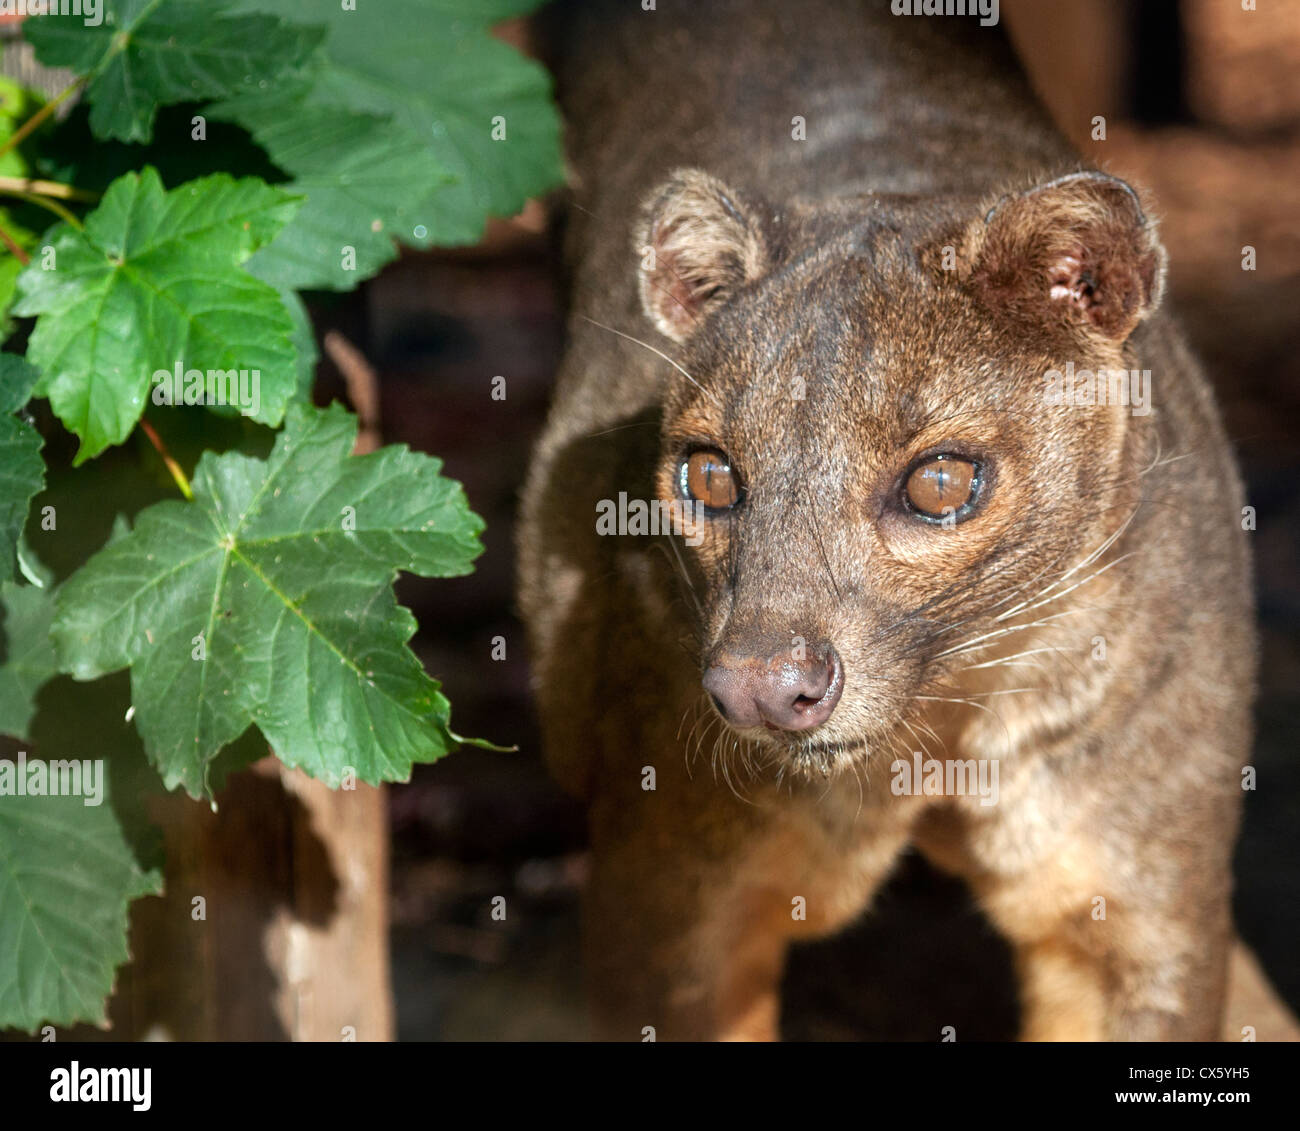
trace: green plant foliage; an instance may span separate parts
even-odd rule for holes
[[[439,476],[439,461],[397,446],[352,458],[356,422],[345,410],[296,407],[268,460],[259,461],[234,453],[204,456],[195,475],[195,502],[164,502],[142,511],[130,536],[114,541],[60,588],[53,635],[63,669],[84,680],[130,665],[137,724],[149,755],[169,787],[180,783],[196,797],[207,789],[206,768],[219,751],[255,722],[281,760],[335,786],[350,766],[364,782],[406,779],[413,761],[430,761],[449,749],[448,704],[406,645],[415,620],[395,603],[390,588],[398,569],[438,578],[465,574],[479,551],[480,520],[470,512],[460,485]]]
[[[0,576],[7,578],[15,576],[17,543],[32,499],[44,484],[44,465],[40,455],[42,438],[29,423],[12,415],[28,401],[39,373],[22,358],[12,354],[0,353]]]
[[[273,98],[243,96],[229,100],[213,112],[248,127],[276,163],[298,177],[289,186],[308,195],[308,206],[271,246],[256,256],[249,268],[268,280],[300,288],[348,289],[394,255],[393,238],[415,246],[470,244],[481,238],[488,215],[508,216],[560,180],[559,119],[549,97],[550,81],[545,71],[490,34],[490,23],[537,7],[537,0],[514,2],[429,3],[424,0],[386,0],[348,10],[337,4],[306,5],[296,0],[237,0],[238,10],[276,13],[288,21],[325,22],[326,38],[313,71],[282,86]],[[385,122],[383,149],[353,140],[375,135],[376,119]],[[309,203],[329,189],[338,207],[325,211]],[[374,167],[367,170],[358,155],[374,151]],[[356,248],[357,266],[349,267],[345,247]]]
[[[228,0],[103,0],[101,24],[93,26],[68,18],[30,20],[24,30],[42,64],[70,68],[87,79],[86,95],[92,107],[91,125],[98,137],[149,142],[157,107],[172,103],[230,96],[253,89],[262,89],[299,70],[322,39],[320,29],[300,26],[290,27],[267,15],[225,16]]]
[[[0,341],[0,509],[0,923],[0,1028],[101,1021],[126,944],[130,900],[160,889],[159,844],[142,799],[175,786],[208,799],[229,774],[270,751],[326,783],[398,781],[466,740],[450,730],[450,704],[409,647],[415,620],[393,595],[398,572],[448,578],[472,570],[483,524],[434,458],[394,446],[355,457],[356,420],[342,407],[311,407],[316,342],[301,290],[350,290],[409,247],[474,242],[491,216],[509,216],[560,180],[559,122],[545,72],[494,35],[493,23],[531,10],[530,0],[105,0],[102,24],[67,16],[26,19],[22,30],[43,64],[71,69],[76,82],[50,102],[8,79],[0,87]],[[258,375],[254,399],[220,404],[232,374]],[[85,770],[79,793],[29,783],[75,782],[48,769],[59,761]],[[112,783],[87,796],[96,764]]]
[[[6,796],[0,804],[0,979],[0,1017],[6,1025],[32,1030],[42,1023],[69,1024],[80,1021],[102,1022],[115,969],[127,956],[127,909],[131,899],[161,891],[160,873],[141,869],[113,806],[104,802],[88,805],[86,796]],[[14,775],[21,764],[13,759]]]
[[[278,424],[296,384],[297,367],[291,318],[275,288],[241,270],[239,264],[277,232],[297,205],[293,197],[252,177],[237,181],[221,173],[166,192],[153,169],[116,180],[81,231],[63,223],[47,236],[52,255],[33,261],[20,277],[16,314],[38,317],[27,356],[43,373],[36,392],[47,397],[65,426],[82,439],[78,464],[126,438],[144,409],[155,372],[181,365],[185,371],[260,371],[260,402],[254,417],[268,424]]]

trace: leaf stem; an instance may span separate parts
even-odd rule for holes
[[[90,203],[100,200],[99,194],[60,182],[20,177],[0,176],[0,192],[13,193],[32,193],[43,196]]]
[[[0,225],[0,239],[5,245],[9,251],[16,258],[25,266],[30,263],[30,256],[18,245],[4,228]]]
[[[50,100],[18,129],[0,147],[0,157],[17,146],[49,117],[51,116],[60,104],[73,94],[78,91],[85,81],[84,76],[76,79],[57,95]]]
[[[163,460],[181,492],[187,500],[193,501],[194,495],[189,482],[179,465],[170,454],[162,440],[156,431],[147,420],[141,417],[139,421],[140,426]]]
[[[83,229],[83,224],[72,212],[56,202],[45,197],[32,193],[27,193],[14,191],[11,195],[16,198],[46,210],[59,217],[79,231]],[[0,185],[0,195],[5,194],[5,189]]]

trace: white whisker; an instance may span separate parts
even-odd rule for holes
[[[670,357],[647,342],[590,318],[582,314],[584,320],[596,326],[643,347],[670,364],[694,386],[707,396],[713,397],[711,393],[694,378],[678,363]]]

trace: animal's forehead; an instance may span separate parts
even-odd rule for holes
[[[977,314],[960,298],[936,286],[915,269],[881,271],[863,258],[840,257],[796,273],[787,273],[735,301],[711,327],[712,348],[698,356],[699,375],[732,416],[744,421],[803,402],[810,408],[828,412],[896,414],[935,408],[954,395],[954,379],[964,376],[987,343]]]

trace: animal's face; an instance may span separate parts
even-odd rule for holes
[[[922,697],[952,695],[965,685],[963,671],[988,658],[986,647],[1059,597],[1104,561],[1088,558],[1126,518],[1135,487],[1125,444],[1145,386],[1130,382],[1122,343],[1158,298],[1163,255],[1128,186],[1090,173],[1005,198],[993,209],[871,198],[828,212],[755,206],[703,173],[677,173],[647,207],[641,294],[648,316],[679,346],[665,416],[657,489],[662,502],[691,502],[704,517],[685,549],[704,691],[731,728],[792,767],[825,772],[859,759],[899,727]],[[1122,371],[1126,378],[1102,381],[1104,404],[1081,404],[1084,372]]]

